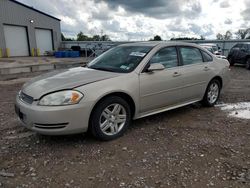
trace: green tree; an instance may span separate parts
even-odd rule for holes
[[[108,35],[105,34],[101,36],[101,41],[111,41],[111,40]]]
[[[150,39],[150,41],[162,41],[161,37],[159,35],[155,35],[153,39]]]
[[[88,41],[91,39],[86,35],[84,35],[82,31],[78,33],[77,36],[77,41]]]
[[[65,41],[65,37],[63,33],[61,33],[61,40],[64,41]]]
[[[201,38],[200,39],[193,37],[179,37],[175,38],[171,38],[170,40],[205,40]]]
[[[202,35],[200,35],[200,40],[205,40],[205,37]]]
[[[102,38],[98,35],[94,35],[92,38],[93,41],[100,41],[101,39]]]
[[[108,35],[105,35],[107,34],[101,36],[99,35],[95,35],[91,37],[90,37],[86,35],[82,33],[84,32],[79,32],[77,35],[77,41],[111,41],[111,40]]]

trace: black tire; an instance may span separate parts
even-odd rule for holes
[[[228,60],[230,64],[230,66],[234,66],[235,63],[234,62],[232,57],[230,56],[228,59]]]
[[[201,102],[204,106],[209,107],[213,107],[215,105],[219,98],[221,89],[221,85],[219,80],[215,79],[214,79],[210,81],[208,85],[205,93],[203,98]],[[212,85],[215,84],[218,86],[218,95],[216,99],[217,100],[212,101],[211,103],[210,98],[208,95],[209,95],[211,85]]]
[[[115,139],[123,135],[126,130],[130,124],[131,120],[131,111],[130,107],[126,101],[120,97],[116,96],[111,96],[106,98],[105,98],[100,102],[97,105],[93,110],[90,120],[90,128],[92,135],[96,138],[100,140],[106,141]],[[100,119],[102,116],[102,114],[106,108],[112,105],[114,104],[118,104],[121,105],[126,112],[126,119],[125,123],[122,127],[120,131],[113,135],[108,135],[103,132],[101,128],[100,122],[101,120]]]
[[[250,59],[249,57],[246,61],[246,69],[250,70]]]

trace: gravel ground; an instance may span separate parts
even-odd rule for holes
[[[14,113],[14,97],[27,77],[16,80],[0,81],[0,187],[199,187],[250,187],[250,120],[228,117],[225,111],[221,111],[219,107],[205,108],[197,104],[192,105],[134,121],[124,136],[116,140],[105,142],[101,142],[94,139],[89,135],[82,134],[67,136],[43,136],[29,131],[22,127]],[[233,67],[231,71],[232,80],[229,86],[222,95],[219,102],[229,103],[250,101],[250,71],[240,67]]]

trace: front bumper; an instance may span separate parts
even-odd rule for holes
[[[24,126],[29,129],[42,134],[49,135],[62,135],[86,132],[88,128],[89,117],[91,112],[91,106],[92,106],[90,102],[84,102],[77,104],[73,105],[61,106],[41,106],[37,105],[37,101],[35,101],[31,104],[26,103],[19,99],[17,95],[16,100],[15,109],[18,116]]]

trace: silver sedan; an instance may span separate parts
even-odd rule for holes
[[[89,129],[95,137],[102,140],[110,140],[118,137],[122,135],[130,124],[132,119],[136,119],[183,106],[200,101],[204,106],[213,106],[217,101],[222,89],[227,83],[229,79],[229,64],[227,60],[217,58],[211,53],[198,45],[179,42],[140,42],[121,45],[111,49],[92,61],[85,67],[81,67],[55,71],[37,77],[24,84],[21,90],[16,97],[16,112],[23,125],[32,130],[42,134],[53,135],[71,134],[85,132]]]

